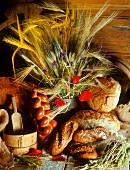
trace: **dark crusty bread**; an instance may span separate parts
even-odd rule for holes
[[[65,149],[68,144],[72,139],[74,133],[78,128],[78,123],[75,121],[69,121],[65,123],[64,123],[61,128],[59,132],[56,133],[52,142],[50,149],[51,154],[53,155],[57,155],[61,153],[63,153],[61,152]]]
[[[70,119],[71,121],[75,121],[78,122],[79,126],[79,129],[85,129],[83,130],[88,129],[95,128],[101,126],[105,128],[111,133],[115,133],[120,130],[120,122],[117,117],[110,113],[105,113],[107,112],[101,113],[96,111],[90,110],[81,110],[79,111],[73,115]]]
[[[104,77],[105,78],[99,78],[99,83],[102,85],[95,86],[90,87],[89,91],[93,93],[93,97],[88,100],[87,102],[90,108],[92,108],[94,110],[101,112],[109,112],[114,109],[117,105],[118,104],[121,91],[121,86],[118,81],[114,80],[112,77],[108,78],[108,79]],[[102,89],[101,87],[102,86]]]
[[[74,157],[78,158],[79,159],[96,159],[98,156],[98,154],[96,150],[94,150],[96,149],[90,146],[85,145],[87,144],[83,144],[77,143],[72,141],[72,142],[69,143],[68,148],[69,154],[73,156]]]
[[[21,112],[25,112],[25,114],[28,110],[30,96],[33,89],[33,83],[30,82],[26,83],[22,81],[22,83],[19,79],[19,81],[14,81],[12,78],[8,77],[1,77],[0,80],[0,106],[3,108],[13,109],[11,99],[12,96],[15,96],[16,97],[16,101],[17,109]]]

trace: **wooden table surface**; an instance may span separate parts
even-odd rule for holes
[[[34,167],[29,167],[26,165],[21,165],[23,164],[19,165],[16,165],[12,168],[9,170],[79,170],[81,169],[79,165],[79,161],[75,160],[74,163],[74,165],[57,164],[56,162],[48,162],[47,164],[47,161],[45,165],[38,168]],[[118,168],[113,170],[129,170],[129,165],[122,168]],[[70,162],[71,160],[73,158],[70,158]],[[108,170],[112,170],[114,169],[110,169]],[[2,170],[1,168],[0,170]],[[75,168],[77,169],[74,169]]]

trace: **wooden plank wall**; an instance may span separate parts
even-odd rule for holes
[[[130,20],[130,0],[110,0],[106,2],[110,5],[109,6],[108,10],[104,13],[104,17],[110,15],[113,11],[120,10],[121,12],[115,19],[101,30],[98,33],[95,37],[93,41],[98,45],[98,44],[103,46],[103,49],[108,51],[109,54],[113,56],[120,57],[127,60],[130,63]],[[82,8],[89,9],[91,9],[93,14],[95,14],[102,6],[106,1],[107,0],[80,0],[78,1]],[[57,2],[58,4],[58,0],[54,0]],[[70,0],[69,0],[70,2],[72,1]]]
[[[110,5],[109,6],[108,10],[104,13],[104,17],[110,15],[113,11],[120,10],[121,12],[115,19],[101,30],[98,32],[93,41],[96,44],[102,45],[104,50],[108,51],[108,54],[114,56],[119,57],[123,59],[127,59],[126,60],[130,65],[130,0],[110,0],[106,2]],[[95,14],[103,5],[106,1],[107,0],[79,0],[78,2],[82,7],[83,8],[87,9],[91,9],[93,14]],[[60,2],[57,0],[54,1],[58,3]],[[68,0],[71,2],[74,0]]]
[[[130,59],[130,0],[109,0],[106,2],[110,5],[109,6],[108,10],[104,13],[104,17],[108,16],[111,13],[116,10],[120,10],[121,12],[113,21],[106,26],[100,31],[98,33],[93,40],[95,44],[100,45],[102,45],[104,50],[107,50],[110,55],[120,57],[127,60],[130,64],[129,57]],[[67,0],[71,3],[73,1],[77,2],[80,6],[81,8],[90,9],[91,9],[93,14],[95,14],[101,7],[106,1],[107,0]],[[7,0],[9,6],[14,5],[15,5],[26,2],[31,2],[31,0]],[[56,3],[63,8],[64,8],[65,2],[65,0],[52,0]],[[16,14],[15,10],[16,8],[13,9],[12,13]],[[39,0],[35,0],[36,2]],[[24,10],[26,9],[22,9],[20,10]]]

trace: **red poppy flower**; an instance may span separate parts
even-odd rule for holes
[[[59,98],[57,98],[54,100],[54,104],[58,106],[64,106],[66,104],[65,101]]]
[[[73,84],[75,84],[79,83],[79,80],[81,76],[73,76],[72,79]]]
[[[33,150],[28,154],[31,156],[42,155],[42,151],[40,150],[35,149]]]
[[[36,158],[37,162],[38,161],[42,159],[39,157]]]
[[[51,159],[54,161],[67,161],[67,160],[64,156],[60,155],[59,156],[55,156]]]
[[[89,100],[93,95],[91,92],[87,91],[83,91],[79,97],[79,99],[81,102]]]

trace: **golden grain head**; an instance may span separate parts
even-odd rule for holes
[[[86,89],[90,86],[94,85],[98,77],[102,76],[106,76],[111,73],[113,66],[107,56],[103,53],[101,49],[91,47],[92,40],[96,33],[115,18],[119,12],[114,12],[109,16],[102,19],[100,18],[104,12],[108,8],[108,4],[104,4],[102,8],[101,8],[94,17],[89,10],[84,9],[86,8],[81,9],[81,7],[74,4],[67,4],[64,10],[60,8],[55,4],[51,2],[44,1],[39,7],[44,10],[48,11],[48,15],[42,16],[38,18],[32,18],[23,21],[22,26],[22,30],[19,20],[17,16],[17,28],[12,26],[10,27],[14,34],[14,36],[7,35],[4,39],[4,41],[16,47],[13,53],[12,57],[12,61],[14,73],[16,78],[24,80],[28,76],[34,80],[42,87],[44,87],[46,92],[51,95],[52,99],[58,95],[63,98],[70,98],[79,95],[82,91]],[[22,67],[17,70],[15,68],[15,57],[18,52],[24,60],[27,66]],[[79,83],[74,83],[71,79],[75,76],[79,76]]]

